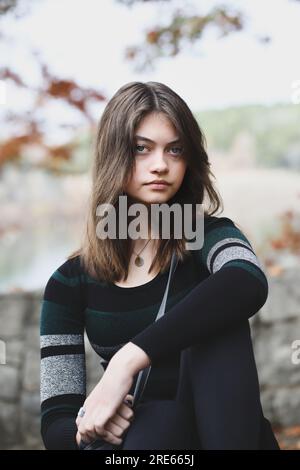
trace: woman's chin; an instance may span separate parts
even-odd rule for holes
[[[164,196],[157,196],[159,197],[148,198],[147,200],[143,201],[145,205],[156,204],[160,204],[168,202],[168,200],[171,198]]]
[[[132,204],[133,203],[141,203],[146,205],[147,206],[151,204],[159,203],[163,203],[168,201],[170,200],[172,196],[168,193],[166,191],[162,192],[158,191],[152,191],[144,195],[137,195],[128,197],[128,203]]]

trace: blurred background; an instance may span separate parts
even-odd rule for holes
[[[223,215],[237,222],[251,242],[264,267],[269,283],[269,297],[262,310],[250,321],[260,382],[264,414],[271,422],[282,449],[300,449],[300,131],[300,67],[296,52],[300,39],[300,0],[268,0],[236,1],[191,0],[187,1],[163,0],[0,0],[0,358],[0,449],[43,449],[40,432],[39,361],[39,319],[43,290],[50,275],[78,245],[83,229],[83,222],[90,185],[89,171],[96,125],[108,100],[124,84],[131,81],[160,81],[173,88],[189,105],[205,135],[216,186],[224,202]],[[86,342],[89,390],[100,377],[99,361]]]

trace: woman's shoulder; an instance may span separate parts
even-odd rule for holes
[[[56,286],[60,285],[61,286],[73,287],[80,286],[83,280],[84,271],[83,271],[81,263],[80,255],[79,255],[69,257],[55,267],[52,271],[47,284],[53,284]]]
[[[205,215],[204,218],[204,233],[207,233],[214,229],[218,227],[225,227],[227,226],[232,227],[236,227],[235,223],[231,218],[223,216],[218,216],[220,217],[209,215]]]
[[[211,249],[214,245],[216,250],[220,245],[221,242],[224,247],[226,243],[235,243],[240,242],[249,246],[249,248],[253,249],[251,244],[249,240],[241,226],[235,221],[231,218],[224,216],[205,216],[204,221],[204,241],[203,243],[204,249]]]
[[[75,254],[77,255],[72,255],[68,256],[66,260],[62,263],[59,269],[63,272],[69,273],[71,275],[78,275],[83,273],[82,261],[81,258],[80,254]]]
[[[224,250],[226,250],[226,257],[229,252],[235,255],[240,248],[242,246],[252,250],[252,245],[239,226],[233,219],[223,216],[214,216],[204,214],[204,236],[202,246],[197,250],[195,250],[195,255],[198,261],[203,265],[207,267],[211,273],[211,263],[218,255],[223,256]]]

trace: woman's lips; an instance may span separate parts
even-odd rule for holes
[[[148,186],[150,186],[151,189],[158,189],[160,190],[168,188],[169,184],[163,183],[149,183]]]

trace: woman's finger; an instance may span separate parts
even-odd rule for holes
[[[94,439],[94,438],[85,433],[86,434],[81,434],[78,430],[78,432],[80,436],[80,440],[81,440],[85,443],[89,443],[93,441]]]
[[[128,406],[132,406],[133,400],[133,398],[134,400],[133,395],[129,394],[127,394],[124,400],[124,403],[128,405]]]
[[[105,429],[101,436],[101,438],[107,442],[108,442],[115,445],[120,445],[123,441],[123,439],[114,435],[114,434],[109,431],[110,430]]]
[[[118,437],[122,437],[124,431],[130,426],[130,421],[126,420],[120,416],[116,416],[105,425],[105,429],[110,432],[115,436]]]
[[[129,422],[129,420],[127,419],[118,412],[105,424],[105,428],[107,428],[107,426],[109,423],[113,423],[123,428],[127,426]]]
[[[116,414],[114,418],[113,416],[112,420],[115,421],[115,417],[120,416],[127,421],[131,422],[132,421],[134,417],[134,413],[132,409],[126,405],[124,404],[122,404],[119,408]]]
[[[92,423],[86,422],[88,423],[82,422],[81,421],[78,427],[78,430],[81,436],[83,441],[88,442],[93,441],[91,440],[97,439],[97,433]]]
[[[75,420],[77,427],[77,429],[82,419],[81,417],[77,416],[76,421]]]
[[[94,427],[94,431],[98,434],[96,435],[102,436],[105,429],[110,421],[112,421],[122,426],[123,420],[126,419],[132,418],[133,412],[128,406],[123,403],[122,403],[117,410],[114,415],[113,415],[107,419],[103,419],[103,415],[102,412],[97,416],[96,412],[95,414],[96,416],[93,421]]]

